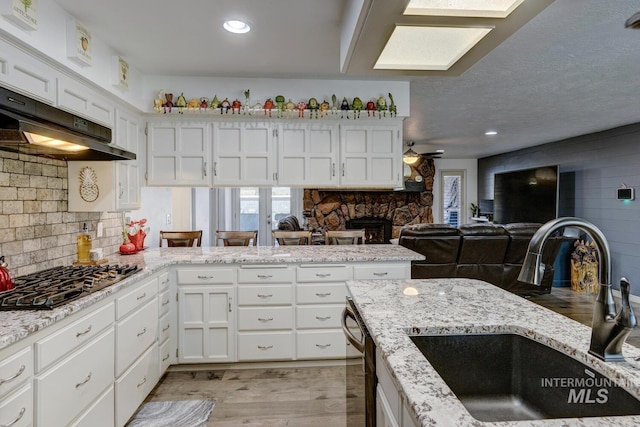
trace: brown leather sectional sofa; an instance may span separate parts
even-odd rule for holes
[[[436,278],[459,277],[480,279],[512,292],[524,295],[531,294],[550,293],[553,281],[553,264],[562,239],[551,239],[545,246],[542,260],[545,265],[545,270],[542,285],[538,286],[522,283],[517,280],[531,237],[542,224],[534,223],[516,223],[504,225],[481,223],[461,225],[457,228],[447,224],[423,224],[409,225],[402,228],[399,239],[399,244],[424,255],[425,261],[412,261],[412,278]]]

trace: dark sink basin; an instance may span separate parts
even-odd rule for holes
[[[542,419],[633,415],[640,414],[640,402],[613,381],[574,359],[543,344],[517,334],[464,334],[460,335],[445,335],[409,336],[474,418],[481,421],[508,421]]]

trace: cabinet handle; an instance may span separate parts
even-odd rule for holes
[[[9,427],[14,425],[20,421],[20,420],[24,415],[26,411],[26,407],[22,407],[19,414],[18,415],[13,421],[8,424],[4,424],[0,425],[0,427]]]
[[[75,387],[76,389],[82,386],[90,381],[92,375],[91,372],[90,372],[85,380],[81,382],[76,384]]]
[[[232,312],[232,298],[230,295],[228,298],[228,312]]]
[[[141,332],[137,333],[138,338],[139,337],[143,335],[147,332],[147,328],[145,326]]]
[[[163,363],[165,361],[170,357],[169,354],[166,354],[162,359]]]
[[[261,346],[263,345],[257,345],[257,348],[263,351],[269,350],[269,349],[273,348],[273,345]]]
[[[316,273],[316,276],[322,278],[330,277],[331,275],[331,273]]]
[[[214,178],[216,175],[217,177],[217,162],[214,162],[213,169]]]
[[[343,162],[342,164],[342,177],[346,176],[345,175],[345,167]]]
[[[137,300],[140,300],[146,297],[146,292],[141,295],[137,297]]]
[[[215,277],[213,276],[208,276],[198,275],[197,278],[203,280],[207,280],[212,279]]]
[[[381,276],[385,276],[389,273],[387,272],[374,272],[373,275],[376,276],[380,277]]]
[[[205,177],[207,177],[207,162],[204,162],[203,170],[204,176]]]
[[[316,347],[321,349],[325,349],[331,346],[331,344],[315,344]]]
[[[162,306],[168,305],[170,302],[168,298],[167,300],[162,302]]]
[[[273,321],[273,317],[269,317],[271,318],[258,318],[259,321],[264,323],[268,322]]]
[[[323,293],[315,293],[315,295],[322,298],[322,297],[326,297],[331,295],[331,292],[327,292]]]
[[[270,294],[257,294],[257,298],[258,297],[263,299],[270,298],[274,295]]]
[[[162,332],[165,332],[170,329],[170,325],[167,325],[166,327],[162,329]]]
[[[257,277],[261,279],[268,279],[274,277],[271,275],[266,275],[258,274]]]
[[[121,199],[122,199],[123,193],[124,195],[124,190],[122,186],[122,183],[120,182],[118,182],[119,191],[119,195],[118,198]]]
[[[332,163],[332,177],[335,177],[335,163],[336,162]]]
[[[11,377],[4,379],[0,379],[0,386],[4,384],[12,381],[19,377],[24,371],[25,371],[26,367],[25,365],[21,365],[17,373]]]
[[[77,332],[76,334],[76,338],[80,338],[78,337],[85,335],[91,331],[92,327],[92,325],[89,325],[86,330],[85,330],[82,332]]]
[[[145,376],[142,381],[142,382],[137,384],[137,388],[138,388],[145,384],[147,380],[146,376]]]
[[[331,316],[317,316],[315,317],[317,320],[324,321],[331,319]]]

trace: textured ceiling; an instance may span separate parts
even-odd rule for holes
[[[405,121],[405,139],[417,141],[416,152],[446,149],[445,158],[472,158],[490,155],[640,121],[640,31],[623,28],[625,20],[640,9],[640,0],[555,0],[539,14],[458,77],[419,76],[392,76],[387,79],[411,80],[411,114]],[[212,0],[137,0],[133,2],[122,0],[56,0],[88,28],[92,33],[126,58],[131,66],[146,75],[265,77],[371,80],[372,76],[340,73],[340,40],[343,17],[348,2],[340,0],[238,0],[234,1]],[[230,17],[248,18],[254,29],[247,38],[224,33],[220,28],[223,20]],[[363,52],[368,41],[366,37],[357,41]],[[497,130],[499,135],[488,137],[483,134],[488,130]],[[372,0],[374,6],[383,0]]]

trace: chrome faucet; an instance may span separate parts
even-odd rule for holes
[[[528,249],[518,280],[527,283],[537,285],[541,284],[545,266],[541,261],[544,246],[553,233],[562,228],[568,227],[577,228],[587,233],[595,243],[599,254],[599,291],[594,305],[591,340],[589,353],[606,361],[623,361],[622,346],[633,328],[637,325],[636,317],[629,303],[629,295],[630,285],[628,280],[623,277],[620,282],[622,299],[622,307],[617,315],[611,287],[611,259],[609,246],[603,233],[595,225],[582,219],[573,217],[561,217],[548,222],[542,226],[533,236],[529,244]]]

